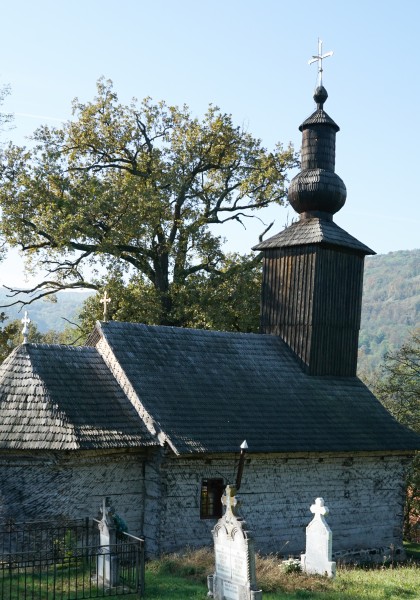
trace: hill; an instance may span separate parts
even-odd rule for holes
[[[52,301],[47,298],[42,300],[37,301],[30,305],[22,308],[20,305],[4,308],[0,308],[0,312],[4,312],[8,317],[9,321],[22,318],[26,308],[32,321],[42,333],[52,329],[59,331],[63,330],[67,324],[66,320],[75,321],[79,310],[84,300],[93,292],[58,292],[55,297],[57,301]],[[8,304],[11,300],[7,295],[9,292],[4,288],[0,287],[0,305]]]
[[[369,372],[381,363],[384,353],[399,348],[413,328],[420,326],[420,249],[409,251],[399,251],[367,258],[365,262],[365,271],[363,291],[362,321],[359,342],[359,370]]]

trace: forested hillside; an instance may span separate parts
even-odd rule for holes
[[[15,319],[21,319],[26,308],[32,321],[42,333],[52,329],[59,331],[63,330],[68,324],[67,319],[73,322],[77,320],[77,316],[81,306],[84,301],[92,292],[60,292],[54,297],[53,301],[47,298],[33,303],[28,306],[24,307],[17,305],[11,307],[3,307],[14,300],[8,296],[9,292],[4,288],[0,287],[0,305],[4,308],[0,308],[0,312],[4,312],[8,318],[8,322]]]
[[[409,251],[399,251],[367,258],[365,263],[362,320],[359,342],[359,370],[368,372],[379,365],[385,352],[394,350],[400,347],[410,331],[420,326],[420,249]]]
[[[359,343],[359,368],[361,372],[370,372],[379,365],[385,352],[398,349],[412,329],[420,326],[420,249],[409,251],[399,251],[367,258],[365,264],[364,291],[361,329]],[[57,296],[57,302],[39,301],[29,306],[28,309],[31,319],[42,333],[50,329],[63,330],[67,323],[65,319],[74,321],[83,302],[90,293],[60,292]],[[23,312],[18,313],[19,307],[4,309],[10,320],[23,317]],[[6,298],[6,291],[0,287],[0,304],[5,304],[11,300]]]

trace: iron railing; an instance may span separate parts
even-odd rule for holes
[[[97,527],[90,519],[58,525],[47,523],[9,524],[0,527],[0,600],[76,600],[114,596],[144,595],[144,540],[126,533],[120,535],[115,546],[100,547]],[[118,572],[117,579],[111,589],[107,579],[101,572],[101,565],[111,558],[116,561]]]

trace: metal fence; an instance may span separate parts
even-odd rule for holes
[[[81,521],[71,521],[58,525],[46,522],[38,523],[11,523],[0,526],[0,600],[72,600],[133,595],[140,597],[144,592],[144,540],[126,533],[120,535],[115,546],[100,547],[97,527],[92,520],[86,519]],[[117,575],[111,588],[104,570],[112,562]]]

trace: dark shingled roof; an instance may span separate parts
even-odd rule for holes
[[[349,234],[332,221],[316,217],[312,218],[301,219],[279,233],[253,247],[253,250],[271,249],[285,247],[315,244],[320,244],[338,246],[351,249],[364,254],[375,254],[375,252]]]
[[[299,130],[302,131],[311,125],[330,125],[337,133],[340,129],[339,126],[335,122],[323,109],[318,109],[314,112],[300,125]]]
[[[156,443],[146,429],[129,401],[115,380],[95,348],[52,345],[24,344],[15,349],[0,367],[0,449],[32,449],[55,450],[121,448],[144,446]]]
[[[114,322],[96,324],[136,392],[145,409],[151,414],[175,451],[181,454],[200,452],[235,452],[245,438],[253,452],[283,452],[372,451],[414,450],[420,447],[420,436],[397,423],[359,379],[309,376],[303,373],[289,349],[279,337],[259,334],[242,334]]]

